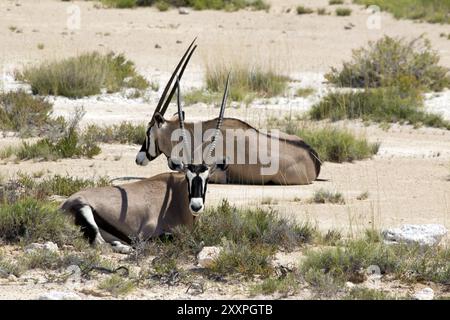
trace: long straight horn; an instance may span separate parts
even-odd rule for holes
[[[172,74],[171,77],[167,83],[165,88],[159,101],[153,115],[152,116],[150,123],[152,125],[154,121],[154,117],[156,113],[156,112],[160,112],[163,116],[165,111],[161,112],[161,107],[166,99],[165,98],[169,90],[172,85],[174,79],[180,69],[180,67],[182,67],[182,71],[180,74],[180,79],[189,61],[192,54],[196,48],[196,46],[191,50],[192,47],[197,38],[197,36],[191,43],[179,62]],[[169,100],[169,102],[173,95],[173,93]],[[188,57],[187,59],[185,58]]]
[[[173,87],[177,89],[177,104],[179,121],[183,142],[186,150],[188,163],[190,163],[192,159],[191,160],[190,154],[190,150],[189,146],[187,142],[186,133],[184,123],[184,119],[183,114],[181,101],[180,88],[179,78],[177,75],[176,80],[176,85],[177,86]]]
[[[170,92],[170,93],[163,106],[160,112],[163,116],[168,107],[175,92],[176,88],[175,85]],[[197,47],[197,45],[195,45],[192,50],[189,54],[184,65],[183,66],[178,76],[181,81],[181,79],[184,73],[186,67],[192,55]]]
[[[212,139],[211,146],[209,150],[209,158],[213,157],[212,156],[212,152],[215,150],[217,139],[217,137],[220,131],[221,126],[223,122],[224,113],[226,105],[226,103],[228,95],[229,88],[230,72],[227,77],[224,94],[222,100],[222,102],[218,119],[216,125],[216,130],[214,135]]]

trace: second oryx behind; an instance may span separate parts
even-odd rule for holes
[[[299,137],[281,132],[276,135],[263,132],[241,120],[233,118],[224,118],[220,128],[221,139],[222,143],[219,148],[223,153],[218,157],[227,159],[228,167],[226,175],[217,173],[210,177],[210,181],[216,183],[259,184],[298,185],[309,184],[316,180],[320,172],[321,162],[316,151]],[[192,43],[183,56],[166,85],[160,100],[148,125],[145,140],[136,157],[136,164],[141,165],[146,165],[163,153],[169,158],[178,144],[178,139],[172,139],[174,131],[178,130],[179,116],[177,115],[169,119],[163,118],[172,98],[176,84],[173,83],[176,76],[181,77],[187,64],[196,47]],[[185,122],[185,133],[191,138],[196,136],[195,128],[200,128],[202,137],[209,131],[213,130],[218,118],[195,123]],[[190,150],[198,150],[207,146],[205,139],[197,145],[191,141]],[[265,149],[270,150],[266,154],[269,159],[269,164],[261,159],[260,154],[264,154]],[[231,147],[225,143],[227,138],[231,143]],[[278,149],[269,149],[276,145]],[[168,95],[169,88],[174,86]],[[240,163],[237,159],[244,159]],[[231,132],[232,136],[226,136]],[[250,159],[256,159],[253,163]],[[265,170],[268,166],[270,170]]]

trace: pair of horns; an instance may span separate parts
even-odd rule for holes
[[[229,88],[230,72],[227,77],[225,88],[220,109],[219,117],[218,117],[214,134],[208,152],[208,160],[210,160],[214,151],[216,147],[217,140],[223,120]],[[186,133],[185,131],[184,120],[181,102],[180,93],[180,86],[179,79],[177,76],[176,80],[177,94],[177,101],[179,122],[183,141],[185,145],[185,149],[188,154],[188,158],[192,162],[192,158],[190,155],[190,147],[187,143]]]
[[[197,38],[194,38],[190,45],[179,62],[171,76],[164,90],[150,121],[150,126],[154,125],[155,116],[158,111],[163,117],[175,92],[177,86],[173,86],[166,100],[166,96],[175,78],[179,81],[182,77],[186,67],[192,55],[197,47],[197,45],[193,46]]]

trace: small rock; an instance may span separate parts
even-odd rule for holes
[[[44,294],[38,297],[38,300],[81,300],[81,297],[77,294],[73,292],[54,291],[50,291],[50,292]]]
[[[430,288],[428,287],[414,293],[413,297],[417,300],[433,300],[434,298],[434,291]]]
[[[382,234],[387,244],[397,243],[418,244],[421,246],[428,246],[437,245],[441,240],[447,233],[448,231],[443,225],[435,224],[430,224],[416,225],[408,224],[402,226],[399,228],[393,228],[387,229],[382,231]]]
[[[157,49],[161,49],[161,46],[159,44],[155,44],[154,48],[155,47]]]
[[[10,281],[16,281],[17,279],[17,277],[15,275],[11,274],[6,278]]]
[[[203,283],[199,283],[193,282],[195,283],[191,283],[186,290],[186,293],[193,295],[198,295],[204,293],[204,287]]]
[[[186,15],[190,13],[188,9],[186,8],[180,7],[178,10],[179,14]]]
[[[204,268],[211,266],[215,259],[217,259],[219,255],[223,249],[221,247],[209,246],[205,246],[199,253],[197,257],[199,265]]]
[[[180,40],[176,40],[177,45],[178,44],[181,44],[183,42]]]
[[[349,289],[353,289],[356,285],[353,283],[348,281],[348,282],[345,283],[345,287]]]
[[[32,243],[26,246],[24,250],[25,250],[26,253],[30,253],[39,250],[46,250],[48,251],[57,253],[59,250],[57,244],[56,244],[52,242],[45,242],[44,244],[38,243]]]

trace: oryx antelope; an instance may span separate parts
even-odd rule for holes
[[[221,135],[225,137],[226,132],[236,132],[232,149],[226,147],[224,139],[222,147],[223,157],[228,158],[231,152],[237,159],[239,154],[241,158],[248,159],[259,152],[261,146],[272,146],[278,142],[278,154],[272,156],[278,156],[278,167],[276,171],[270,174],[263,174],[261,169],[268,165],[261,162],[259,157],[255,163],[238,163],[232,160],[228,162],[228,168],[226,175],[217,173],[210,177],[210,182],[217,183],[262,184],[278,184],[282,185],[305,184],[311,184],[320,174],[321,163],[315,150],[298,137],[280,132],[278,137],[259,131],[243,121],[233,118],[225,118],[221,127]],[[181,67],[180,79],[190,58],[196,47],[192,48],[193,42],[180,61],[167,84],[161,98],[149,123],[145,140],[136,158],[136,164],[141,165],[146,165],[161,154],[170,156],[174,147],[179,142],[171,140],[172,134],[178,128],[179,116],[177,115],[167,120],[163,117],[172,98],[176,86],[175,84],[166,100],[166,95]],[[214,128],[217,118],[199,123],[185,122],[185,131],[192,137],[194,136],[194,126],[201,125],[202,134]],[[237,148],[239,139],[244,139],[244,148]],[[190,146],[194,149],[199,146]]]
[[[63,203],[62,209],[75,217],[75,223],[80,226],[85,235],[91,243],[95,244],[107,242],[111,244],[114,250],[123,253],[130,252],[133,239],[146,240],[169,232],[177,225],[192,226],[197,215],[203,211],[209,176],[216,171],[224,171],[227,167],[226,162],[208,164],[204,162],[200,164],[184,163],[180,160],[168,157],[168,166],[179,173],[165,173],[133,183],[116,186],[93,188],[77,192]],[[219,118],[215,129],[219,132],[224,110],[227,92],[226,88]],[[183,117],[179,117],[179,127],[184,130]],[[180,103],[177,110],[181,116],[182,108]],[[212,142],[209,151],[212,153],[215,146]]]

